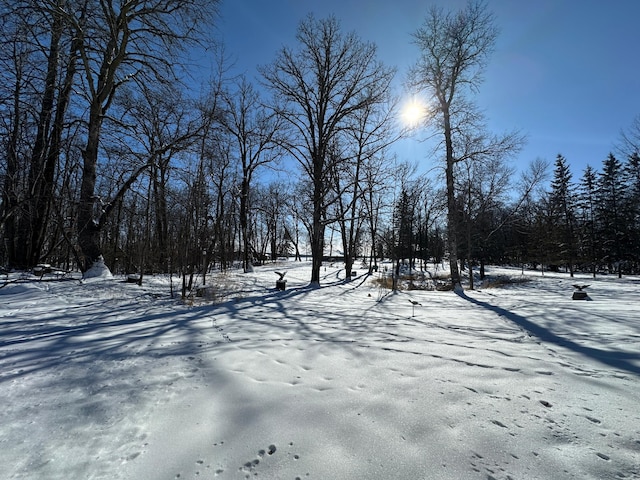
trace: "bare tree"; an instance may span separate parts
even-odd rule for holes
[[[309,16],[300,23],[297,34],[299,49],[295,51],[285,47],[278,54],[274,62],[261,69],[266,85],[274,93],[277,113],[281,115],[288,130],[283,146],[299,163],[310,182],[313,209],[310,234],[311,240],[312,262],[311,284],[319,285],[324,243],[328,193],[331,188],[331,162],[344,160],[340,155],[330,155],[330,151],[348,124],[347,120],[363,109],[385,101],[394,72],[376,60],[376,47],[372,44],[363,42],[354,33],[342,34],[338,20],[333,17],[321,21]]]
[[[65,8],[67,0],[57,0],[45,3],[23,1],[0,2],[1,19],[3,26],[0,42],[5,46],[0,57],[5,71],[10,61],[14,65],[3,77],[2,85],[13,85],[14,108],[11,117],[19,120],[13,124],[12,136],[7,136],[8,182],[4,184],[11,190],[22,182],[22,186],[6,198],[10,201],[5,204],[7,227],[5,231],[8,249],[8,263],[15,267],[26,268],[34,266],[42,256],[54,198],[54,184],[63,137],[63,132],[67,127],[65,120],[76,71],[76,42],[69,33],[68,25],[59,11]],[[18,138],[22,139],[20,174],[10,174],[17,151],[15,142]],[[83,8],[79,6],[79,22],[82,22]],[[19,205],[10,205],[17,200]]]
[[[467,251],[466,257],[469,273],[469,288],[474,290],[473,262],[475,257],[479,256],[482,262],[483,254],[475,254],[476,247],[484,248],[488,231],[494,226],[493,215],[500,210],[506,201],[506,197],[514,170],[505,163],[506,159],[499,156],[494,156],[480,160],[467,160],[458,164],[460,171],[456,176],[458,180],[457,185],[460,190],[460,196],[464,221],[464,231]]]
[[[15,242],[19,227],[18,214],[24,203],[22,170],[25,170],[20,153],[24,148],[22,138],[22,127],[26,117],[22,98],[25,82],[28,54],[24,45],[19,39],[23,34],[18,27],[12,36],[3,41],[2,57],[0,59],[3,67],[0,71],[3,80],[2,84],[5,88],[2,93],[2,114],[1,118],[3,155],[2,188],[2,199],[0,211],[0,226],[3,226],[7,260],[12,263],[19,257],[25,257],[17,252],[22,247]],[[5,23],[6,33],[10,30],[9,25]]]
[[[88,115],[86,122],[86,141],[83,150],[83,173],[80,191],[78,214],[78,241],[81,254],[81,269],[85,271],[102,256],[99,236],[103,217],[95,193],[100,143],[104,122],[121,86],[129,81],[148,82],[161,82],[168,78],[172,79],[175,66],[180,63],[177,55],[188,44],[196,40],[201,26],[211,18],[217,2],[205,0],[155,0],[150,2],[141,0],[93,0],[91,4],[92,14],[84,25],[80,22],[72,5],[64,10],[55,5],[72,27],[79,41],[78,50],[82,68],[82,80],[84,85]]]
[[[391,199],[393,192],[393,171],[395,167],[395,158],[390,155],[385,149],[383,149],[366,162],[360,179],[363,197],[362,200],[362,211],[367,223],[370,246],[369,273],[377,269],[377,256],[378,232],[381,219],[384,215],[384,208],[392,203]]]
[[[454,164],[460,160],[460,152],[456,151],[456,135],[469,127],[468,122],[474,123],[472,106],[468,101],[468,93],[476,91],[482,79],[481,75],[493,50],[496,38],[498,33],[493,14],[487,10],[485,1],[469,1],[465,8],[455,13],[446,12],[436,7],[431,8],[423,24],[413,35],[413,40],[420,50],[420,58],[410,72],[410,83],[415,87],[428,93],[433,101],[438,128],[442,135],[445,153],[448,218],[448,243],[451,280],[454,289],[461,288],[458,261],[458,238],[456,216],[457,203],[455,191]]]
[[[279,129],[279,116],[271,114],[262,106],[258,92],[243,75],[237,80],[234,91],[228,91],[223,94],[224,107],[225,113],[222,117],[222,123],[235,141],[235,146],[242,171],[240,189],[240,222],[243,250],[243,268],[246,273],[251,270],[249,225],[250,193],[253,178],[257,169],[275,161],[277,157],[275,136]]]
[[[103,148],[108,157],[113,174],[104,173],[98,187],[108,188],[107,200],[103,202],[103,207],[98,219],[103,226],[109,220],[113,209],[118,208],[120,200],[141,176],[148,176],[148,181],[143,188],[147,206],[146,211],[153,212],[155,219],[153,223],[148,217],[145,224],[154,225],[154,236],[148,230],[145,237],[154,238],[153,245],[156,257],[146,254],[145,258],[156,263],[155,267],[163,272],[167,270],[169,246],[167,192],[171,170],[177,156],[184,153],[192,147],[197,140],[203,128],[203,121],[191,102],[184,98],[180,90],[172,89],[168,84],[157,84],[141,85],[133,90],[124,85],[118,107],[126,112],[121,118],[121,122],[136,126],[128,131],[123,131],[121,135],[111,135],[110,141],[103,140]],[[145,265],[140,262],[139,267],[141,271],[145,270]]]
[[[629,127],[621,132],[619,142],[618,150],[627,157],[640,154],[640,113],[633,120]]]
[[[346,152],[350,152],[345,162],[339,168],[335,168],[334,182],[336,197],[337,221],[339,225],[343,246],[346,280],[351,278],[352,266],[357,254],[357,248],[363,233],[364,224],[367,220],[365,198],[367,188],[381,189],[384,178],[378,166],[378,156],[399,137],[394,128],[395,104],[390,102],[386,104],[369,105],[354,116],[351,128],[347,129],[345,137]]]

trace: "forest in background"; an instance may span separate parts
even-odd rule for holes
[[[65,270],[87,270],[100,258],[115,273],[176,273],[184,275],[241,265],[247,271],[258,262],[309,255],[313,262],[312,283],[318,282],[323,257],[342,257],[349,277],[356,260],[374,269],[378,258],[391,258],[409,265],[450,260],[453,284],[460,281],[457,268],[494,263],[596,273],[637,274],[640,270],[640,116],[616,139],[618,147],[597,166],[573,173],[560,153],[552,165],[538,159],[517,171],[512,164],[525,137],[518,130],[500,136],[487,131],[484,117],[473,104],[473,93],[498,31],[485,2],[471,2],[459,13],[432,9],[411,39],[423,52],[411,72],[399,72],[377,60],[375,45],[341,29],[339,19],[309,17],[300,23],[295,43],[275,53],[273,61],[259,68],[260,83],[233,74],[223,47],[210,37],[218,3],[207,0],[120,1],[92,0],[1,1],[0,89],[0,264],[5,269],[29,269],[44,263]],[[410,125],[399,120],[404,116],[393,79],[406,75],[408,88],[426,93],[436,107]],[[441,135],[442,141],[420,159],[396,159],[393,142],[427,128]],[[190,51],[207,51],[215,67],[205,83],[189,77]],[[467,48],[453,63],[438,71],[454,45]],[[441,166],[426,174],[415,168],[416,161]]]

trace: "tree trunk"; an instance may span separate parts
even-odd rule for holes
[[[246,273],[251,271],[250,258],[250,244],[248,230],[248,212],[249,190],[249,179],[245,171],[241,187],[240,200],[240,211],[239,220],[242,239],[243,259],[242,261],[243,265],[243,271]]]
[[[447,214],[447,231],[449,255],[449,263],[452,288],[456,290],[462,289],[460,281],[460,276],[458,266],[458,258],[457,225],[456,204],[454,178],[454,163],[452,133],[448,104],[443,110],[445,143],[446,147],[446,176],[447,198],[447,205],[448,209]]]
[[[18,212],[21,207],[19,190],[20,178],[20,164],[17,152],[20,134],[22,111],[21,105],[22,85],[22,63],[18,53],[14,52],[15,57],[16,77],[13,95],[13,107],[9,120],[12,124],[11,132],[8,137],[6,149],[6,170],[4,179],[2,204],[3,210],[0,220],[4,221],[4,239],[7,252],[7,262],[10,267],[17,268],[26,268],[25,244],[16,241],[19,229]]]
[[[473,272],[472,249],[471,241],[472,237],[472,232],[471,223],[470,219],[467,219],[467,248],[468,253],[467,253],[469,276],[469,289],[474,291],[474,276]]]
[[[34,198],[37,202],[34,211],[32,227],[32,262],[37,263],[41,255],[47,234],[48,221],[53,201],[55,175],[61,150],[64,121],[68,106],[70,102],[74,79],[77,70],[76,65],[77,53],[79,45],[76,38],[72,43],[64,81],[57,101],[57,105],[44,160],[39,188],[35,192]]]
[[[316,177],[314,182],[313,209],[312,223],[310,235],[312,260],[311,284],[315,286],[320,286],[320,272],[324,250],[324,232],[325,226],[323,222],[323,199],[324,201],[323,189],[324,185],[321,176],[322,167],[317,167]]]
[[[81,262],[80,269],[84,274],[102,255],[100,244],[100,228],[99,221],[95,216],[94,208],[95,204],[96,169],[98,158],[98,149],[102,120],[101,102],[93,100],[89,116],[88,136],[86,147],[82,152],[83,160],[83,172],[81,181],[80,196],[78,210],[78,242],[81,252]]]
[[[159,168],[152,168],[152,174],[154,185],[155,209],[155,216],[156,220],[155,225],[157,248],[158,262],[160,269],[165,273],[171,273],[169,263],[170,263],[168,227],[168,218],[166,194],[166,183],[167,181],[166,166],[165,162],[161,162]]]

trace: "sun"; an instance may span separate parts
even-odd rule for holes
[[[425,119],[427,112],[426,106],[419,98],[413,98],[406,102],[402,108],[401,115],[403,124],[411,128],[418,127]]]

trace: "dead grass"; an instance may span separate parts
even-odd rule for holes
[[[531,278],[519,275],[520,276],[500,275],[487,277],[482,283],[482,288],[503,288],[511,285],[515,285],[527,283],[531,281]]]
[[[410,274],[401,275],[397,283],[397,289],[402,291],[405,290],[431,291],[438,290],[440,281],[432,279],[427,272],[413,272]],[[383,275],[372,280],[373,284],[377,286],[381,289],[386,289],[391,290],[393,287],[393,279],[391,275]]]
[[[391,276],[380,276],[380,277],[373,278],[372,283],[380,288],[385,289],[389,289],[389,290],[393,288],[393,280]]]

